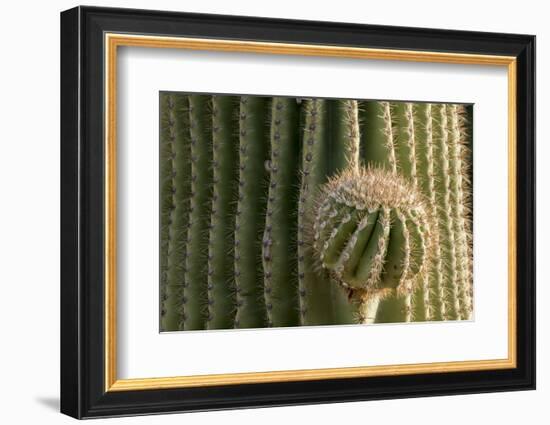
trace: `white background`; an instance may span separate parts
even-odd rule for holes
[[[120,49],[119,58],[118,125],[118,261],[118,378],[138,378],[206,374],[384,365],[507,358],[507,267],[507,227],[508,193],[506,184],[495,186],[494,181],[506,182],[508,174],[507,101],[507,67],[449,64],[404,63],[400,62],[328,58],[150,49],[132,47]],[[158,333],[158,173],[158,94],[160,90],[248,93],[271,95],[318,96],[474,103],[474,280],[475,320],[467,322],[423,323],[400,325],[305,327],[290,329],[273,329],[164,333]],[[232,347],[224,352],[224,362],[219,361],[219,347]],[[231,79],[215,78],[221,68]],[[491,173],[485,172],[488,159],[491,163]],[[181,353],[185,353],[185,363],[181,359]]]
[[[58,415],[59,348],[59,64],[59,11],[76,5],[68,1],[12,2],[4,6],[0,17],[3,55],[0,70],[0,141],[0,182],[4,200],[0,214],[0,245],[2,262],[0,268],[0,323],[3,339],[0,354],[0,393],[2,422],[10,424],[27,423],[69,423],[70,419]],[[543,309],[550,299],[548,258],[550,251],[544,240],[550,236],[549,222],[540,219],[538,226],[538,390],[534,392],[491,394],[267,409],[119,419],[109,423],[179,423],[202,424],[303,423],[307,421],[331,424],[344,420],[417,424],[458,424],[483,422],[513,424],[529,421],[536,424],[548,422],[547,402],[550,398],[550,359],[549,313]],[[538,117],[550,116],[550,108],[542,95],[548,93],[550,30],[547,23],[548,14],[541,1],[485,2],[463,0],[457,4],[432,1],[355,2],[342,0],[335,2],[280,0],[276,2],[207,0],[183,2],[158,0],[154,2],[140,1],[96,1],[98,5],[165,9],[309,19],[491,31],[535,33],[538,37]],[[550,181],[550,168],[541,166],[538,172],[538,217],[548,217],[550,206],[543,189]],[[540,163],[550,154],[548,144],[539,143],[537,155]],[[542,125],[537,137],[541,142],[550,138],[549,128]]]

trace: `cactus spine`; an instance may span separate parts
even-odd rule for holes
[[[229,96],[212,96],[212,148],[213,186],[208,258],[208,312],[207,325],[208,329],[225,329],[234,327],[235,300],[234,265],[234,246],[235,204],[233,197],[237,190],[238,166],[238,98]]]
[[[248,96],[242,96],[240,102],[240,133],[240,162],[238,203],[236,213],[235,236],[235,264],[234,268],[236,289],[236,311],[235,327],[239,328],[262,327],[267,324],[266,306],[264,301],[263,278],[263,272],[261,268],[261,245],[266,205],[265,193],[266,177],[265,163],[269,158],[269,146],[265,128],[268,115],[268,103],[265,98]]]
[[[270,132],[271,158],[266,164],[269,174],[269,185],[264,234],[262,244],[262,257],[264,273],[264,293],[268,322],[268,326],[295,326],[299,324],[297,269],[296,257],[288,254],[296,250],[297,214],[297,186],[295,182],[298,176],[299,164],[299,108],[297,102],[291,98],[275,97],[271,103],[271,128]]]
[[[189,95],[189,109],[191,148],[191,184],[189,224],[187,236],[187,250],[183,306],[183,324],[185,330],[205,329],[207,315],[207,303],[208,237],[209,219],[211,208],[209,197],[212,185],[211,156],[211,128],[210,97],[203,95]]]

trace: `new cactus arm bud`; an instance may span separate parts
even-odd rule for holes
[[[417,230],[408,228],[413,225],[407,222],[407,216],[413,217],[419,224],[430,219],[425,213],[424,198],[411,183],[399,175],[380,168],[366,168],[360,167],[357,171],[347,170],[333,177],[325,184],[320,192],[316,219],[322,223],[327,223],[327,211],[333,211],[338,217],[331,222],[331,229],[315,233],[316,241],[314,254],[320,266],[328,271],[334,280],[350,294],[350,299],[359,317],[365,319],[364,310],[366,303],[371,303],[369,308],[375,308],[375,296],[381,301],[380,307],[390,292],[405,294],[413,290],[412,282],[425,265],[416,262],[425,262],[425,255],[412,249],[417,237],[429,239],[429,235],[420,225]],[[411,320],[411,304],[407,304],[399,310],[407,311],[407,319]],[[386,314],[388,321],[399,321]],[[409,234],[416,230],[414,235]]]

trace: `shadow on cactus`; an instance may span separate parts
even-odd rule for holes
[[[473,302],[472,259],[471,135],[472,107],[468,105],[334,99],[219,95],[160,92],[160,331],[385,323],[471,319]]]

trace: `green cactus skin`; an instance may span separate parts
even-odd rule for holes
[[[396,156],[399,166],[399,170],[403,176],[411,181],[415,187],[418,185],[417,176],[416,134],[415,123],[415,117],[412,103],[404,102],[392,102],[390,105],[392,117],[392,125],[394,129],[394,133],[396,149]]]
[[[299,124],[300,110],[295,98],[274,97],[271,106],[271,126],[270,130],[271,158],[266,164],[269,174],[269,188],[262,248],[262,259],[264,271],[264,294],[269,327],[296,326],[300,324],[298,302],[297,257],[288,254],[296,251],[297,209],[298,187],[295,183],[299,175],[300,141]]]
[[[169,129],[168,140],[170,148],[172,166],[170,175],[171,183],[171,208],[167,223],[169,227],[167,238],[167,252],[168,260],[166,266],[167,277],[164,307],[165,314],[162,329],[166,331],[174,331],[182,329],[182,319],[183,315],[182,304],[185,281],[185,267],[187,230],[189,217],[189,198],[191,190],[190,170],[186,165],[186,161],[190,154],[190,145],[188,103],[187,97],[179,94],[170,94],[166,97],[168,101],[167,107]]]
[[[181,315],[181,301],[183,293],[184,275],[183,264],[185,257],[185,235],[183,231],[186,227],[187,214],[186,205],[190,182],[185,172],[178,172],[182,162],[186,156],[189,147],[187,107],[187,101],[185,97],[171,93],[161,93],[160,104],[162,116],[161,125],[161,148],[160,152],[161,166],[161,266],[161,331],[175,331],[180,329]]]
[[[433,215],[437,213],[436,184],[435,168],[436,156],[436,149],[434,137],[434,121],[432,113],[433,109],[433,104],[415,104],[416,116],[419,123],[417,127],[419,159],[419,183],[422,191],[426,196],[429,201],[429,208]],[[442,250],[439,242],[440,228],[439,220],[433,220],[432,224],[433,228],[432,247],[427,248],[433,250],[433,254],[428,265],[425,275],[428,281],[428,290],[423,292],[424,298],[424,315],[427,320],[441,320],[445,314],[445,306],[442,302],[443,296],[443,273]]]
[[[442,243],[442,258],[444,259],[443,292],[443,304],[445,305],[443,319],[446,320],[455,320],[460,319],[460,301],[458,295],[458,273],[456,255],[455,237],[451,199],[451,173],[450,164],[448,123],[447,114],[447,105],[442,104],[440,105],[432,105],[435,111],[434,118],[434,134],[437,145],[438,160],[436,163],[436,184],[437,192],[436,194],[438,217],[441,224],[440,230],[444,236],[440,239]]]
[[[168,93],[161,93],[160,98],[161,117],[160,128],[160,150],[159,154],[160,158],[160,255],[159,259],[161,272],[160,277],[160,328],[162,332],[168,328],[178,324],[174,322],[173,317],[166,318],[168,312],[165,304],[172,304],[167,302],[167,293],[168,271],[167,273],[170,226],[168,225],[173,207],[174,208],[172,196],[172,180],[173,156],[171,139],[174,131],[173,127],[173,123],[170,119],[171,112],[169,106],[173,106],[173,99]],[[171,312],[169,316],[174,316]]]
[[[398,102],[396,103],[391,103],[392,119],[396,140],[396,154],[400,169],[401,174],[410,181],[416,189],[418,187],[417,170],[416,135],[414,110],[412,103],[406,102]],[[401,289],[405,294],[405,301],[406,321],[411,322],[413,315],[413,297],[415,285],[414,281],[407,279]]]
[[[360,103],[362,127],[362,132],[361,136],[363,148],[365,165],[379,166],[396,173],[398,168],[395,146],[391,106],[389,102],[382,102],[364,101]]]
[[[359,108],[357,100],[327,100],[327,118],[330,122],[330,134],[328,143],[331,144],[331,154],[329,157],[329,173],[332,174],[340,173],[347,169],[358,169],[359,165],[360,138],[359,121]]]
[[[327,161],[328,147],[326,141],[327,135],[326,100],[318,99],[307,99],[303,108],[304,112],[304,128],[302,154],[301,182],[298,209],[298,269],[300,321],[301,325],[327,325],[333,323],[332,294],[330,279],[323,273],[319,273],[315,265],[315,260],[312,254],[311,246],[307,243],[308,231],[310,224],[310,213],[315,209],[315,196],[321,184],[325,183],[327,176]]]
[[[469,153],[468,153],[460,117],[464,115],[464,109],[457,105],[449,105],[447,109],[450,137],[451,171],[451,186],[453,207],[454,233],[455,237],[459,285],[458,289],[459,305],[461,306],[460,313],[460,318],[470,320],[472,313],[471,284],[471,256],[469,252],[467,235],[472,233],[468,231],[469,225],[467,221],[468,207],[469,203],[467,202],[464,188],[468,184],[467,177],[469,175],[468,164]]]
[[[238,115],[239,101],[238,97],[228,96],[212,96],[212,119],[213,185],[208,257],[208,308],[207,329],[226,329],[234,327],[235,307],[236,300],[235,293],[234,270],[234,233],[236,204],[233,197],[237,191],[238,173],[238,150],[239,146],[238,129]]]
[[[237,309],[235,321],[235,328],[245,328],[264,327],[267,323],[266,305],[264,300],[263,277],[261,258],[262,237],[265,221],[266,199],[265,199],[267,176],[265,164],[269,157],[269,139],[265,124],[268,120],[268,100],[262,97],[242,96],[240,102],[240,145],[239,149],[240,155],[239,185],[238,204],[236,213],[235,236],[235,271],[236,301]]]
[[[211,147],[211,126],[210,97],[205,95],[189,95],[189,109],[191,148],[191,196],[187,245],[187,251],[183,307],[184,313],[183,320],[184,330],[199,330],[205,328],[207,316],[207,291],[208,279],[207,275],[208,263],[208,230],[210,223],[212,179],[211,160],[212,156]]]

